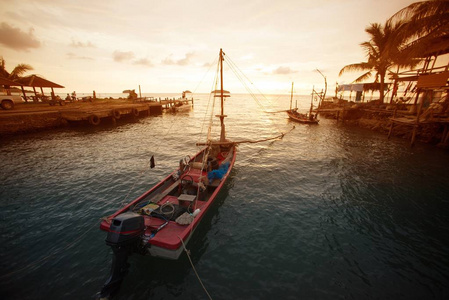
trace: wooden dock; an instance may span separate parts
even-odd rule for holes
[[[404,126],[411,127],[412,131],[410,145],[413,146],[415,142],[418,131],[423,128],[436,125],[444,127],[443,133],[441,137],[440,144],[445,145],[449,144],[449,117],[433,117],[428,119],[420,118],[416,116],[411,116],[407,117],[394,117],[390,118],[391,123],[390,128],[388,135],[389,139],[391,135],[395,126]]]
[[[313,111],[316,113],[325,115],[328,114],[335,115],[336,121],[337,119],[337,124],[340,120],[343,124],[347,116],[349,111],[350,112],[355,110],[357,110],[349,107],[341,106],[340,107],[328,108],[319,108]]]
[[[52,106],[47,103],[28,103],[18,104],[11,110],[0,110],[0,136],[39,131],[52,128],[62,127],[71,124],[83,123],[95,126],[101,124],[103,121],[115,124],[119,119],[130,120],[151,115],[158,115],[162,114],[162,105],[158,102],[147,102],[137,103],[127,100],[115,100],[101,100],[90,102],[81,102],[81,101],[65,103],[66,105],[61,105]]]
[[[181,98],[173,99],[168,98],[158,99],[151,97],[145,97],[137,99],[95,99],[88,101],[67,101],[63,100],[59,105],[51,105],[47,102],[31,102],[18,104],[11,110],[0,110],[0,136],[12,135],[20,133],[33,132],[53,128],[66,126],[69,124],[87,124],[92,126],[96,126],[103,123],[109,123],[124,122],[138,118],[153,115],[158,115],[162,114],[164,110],[171,110],[175,113],[180,105],[187,105],[193,107],[194,99]]]
[[[118,104],[116,105],[111,105],[106,108],[101,106],[102,107],[96,107],[93,105],[88,107],[73,109],[67,109],[61,110],[61,117],[67,121],[71,122],[82,121],[88,121],[92,125],[99,125],[102,119],[109,118],[113,120],[119,120],[123,116],[130,116],[136,118],[140,116],[146,116],[150,115],[153,107],[153,111],[161,111],[160,105],[140,104]]]
[[[440,140],[439,144],[444,147],[449,147],[449,116],[447,114],[436,113],[430,108],[425,110],[421,113],[421,106],[418,110],[418,113],[413,113],[408,110],[388,109],[384,108],[366,107],[360,107],[336,106],[338,107],[326,108],[321,108],[314,110],[318,113],[323,114],[330,114],[336,116],[337,122],[340,121],[343,123],[347,120],[353,118],[371,118],[380,120],[384,120],[389,123],[387,126],[389,126],[388,137],[389,139],[395,128],[401,126],[410,129],[406,129],[411,135],[410,145],[414,146],[418,134],[433,131],[432,136]],[[357,113],[358,111],[362,113]]]
[[[193,109],[194,104],[194,100],[193,98],[189,99],[185,98],[166,98],[164,99],[160,99],[156,101],[161,105],[163,109],[172,110],[177,107],[184,104],[191,105]]]

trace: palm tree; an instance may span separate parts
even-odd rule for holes
[[[404,40],[408,40],[403,57],[410,60],[414,57],[424,57],[446,52],[449,44],[449,0],[430,0],[428,1],[422,1],[414,3],[404,8],[392,16],[387,22],[393,23],[406,21],[402,32]]]
[[[12,80],[20,78],[22,75],[28,71],[33,70],[32,66],[28,64],[18,64],[10,73],[6,70],[5,65],[5,61],[2,56],[1,58],[0,56],[0,75],[4,77],[8,78]]]
[[[360,82],[365,80],[372,76],[375,71],[375,83],[380,83],[380,102],[383,103],[384,99],[385,76],[394,66],[399,67],[409,66],[411,64],[416,64],[416,61],[411,62],[402,59],[401,52],[401,48],[404,42],[405,37],[401,35],[402,29],[405,25],[403,22],[398,21],[397,23],[388,22],[383,26],[378,23],[373,23],[364,30],[372,37],[369,41],[361,43],[362,48],[366,51],[367,62],[364,62],[351,64],[344,67],[340,70],[339,76],[348,71],[367,71],[356,79],[354,82]]]
[[[5,77],[3,78],[7,78],[9,77],[9,73],[6,71],[5,66],[5,59],[4,61],[3,57],[0,57],[0,76]]]

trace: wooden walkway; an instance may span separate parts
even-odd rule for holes
[[[410,116],[408,117],[394,117],[390,118],[391,123],[390,128],[388,135],[389,139],[391,135],[395,126],[405,126],[412,127],[411,146],[413,146],[415,142],[417,133],[419,129],[424,127],[429,126],[437,125],[444,126],[444,130],[441,139],[440,144],[447,145],[449,141],[449,117],[433,117],[428,119],[424,118],[418,118],[415,116]]]
[[[416,137],[419,131],[424,128],[434,126],[439,126],[443,128],[443,133],[440,142],[442,146],[449,146],[449,116],[434,113],[430,108],[421,114],[416,115],[404,110],[404,111],[393,109],[363,108],[356,108],[340,106],[341,107],[327,108],[319,108],[314,111],[318,113],[329,114],[335,114],[337,121],[344,122],[350,112],[356,110],[382,115],[386,117],[391,116],[388,118],[390,121],[390,127],[388,135],[388,139],[392,135],[394,128],[400,126],[405,126],[410,128],[411,132],[411,146],[413,146],[416,140]]]

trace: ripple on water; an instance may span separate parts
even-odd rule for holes
[[[449,162],[447,151],[418,145],[411,150],[403,141],[386,140],[385,136],[363,130],[335,125],[335,121],[322,119],[319,126],[305,126],[290,123],[283,114],[259,114],[245,97],[234,96],[226,104],[239,103],[229,110],[227,133],[234,139],[261,139],[285,132],[295,125],[295,129],[281,140],[260,144],[242,144],[230,180],[188,245],[197,271],[214,299],[311,299],[359,298],[376,299],[409,298],[444,298],[448,293],[449,212],[447,166]],[[104,244],[105,234],[98,229],[100,218],[115,211],[124,202],[130,201],[176,168],[180,158],[197,151],[191,144],[199,140],[198,131],[207,131],[201,124],[206,103],[199,100],[190,114],[146,118],[134,123],[96,129],[72,128],[11,138],[2,142],[0,149],[3,156],[0,193],[1,288],[4,299],[26,299],[93,298],[104,282],[110,269],[111,250]],[[147,258],[134,255],[130,258],[131,269],[117,299],[197,299],[205,295],[185,255],[175,262]],[[277,99],[278,110],[288,108],[289,97]],[[150,155],[155,155],[157,168],[148,169]],[[237,112],[243,119],[230,117]]]

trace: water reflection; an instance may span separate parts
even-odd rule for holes
[[[281,140],[262,144],[244,144],[240,146],[231,180],[188,246],[198,272],[215,299],[333,298],[443,298],[448,290],[449,213],[447,168],[449,157],[444,150],[417,144],[412,150],[403,140],[387,140],[384,135],[339,125],[332,120],[321,119],[319,126],[298,126]],[[133,123],[95,129],[64,129],[9,138],[1,141],[2,164],[0,196],[0,213],[2,277],[1,289],[5,299],[58,299],[70,295],[80,299],[93,298],[104,282],[110,267],[110,250],[104,243],[105,234],[98,229],[99,219],[140,194],[176,168],[180,158],[197,151],[192,145],[199,140],[198,132],[208,132],[201,125],[206,103],[199,100],[189,114],[145,118]],[[119,299],[165,299],[202,297],[204,293],[185,256],[178,262],[155,260],[133,255],[130,260],[132,267],[119,295]],[[258,139],[289,130],[292,126],[284,114],[263,115],[244,97],[235,96],[226,101],[230,106],[227,131],[231,138]],[[276,110],[288,107],[289,96],[278,100]],[[157,168],[147,169],[150,156],[155,155]],[[242,120],[230,117],[234,112],[246,116]],[[306,97],[307,108],[311,98]]]

